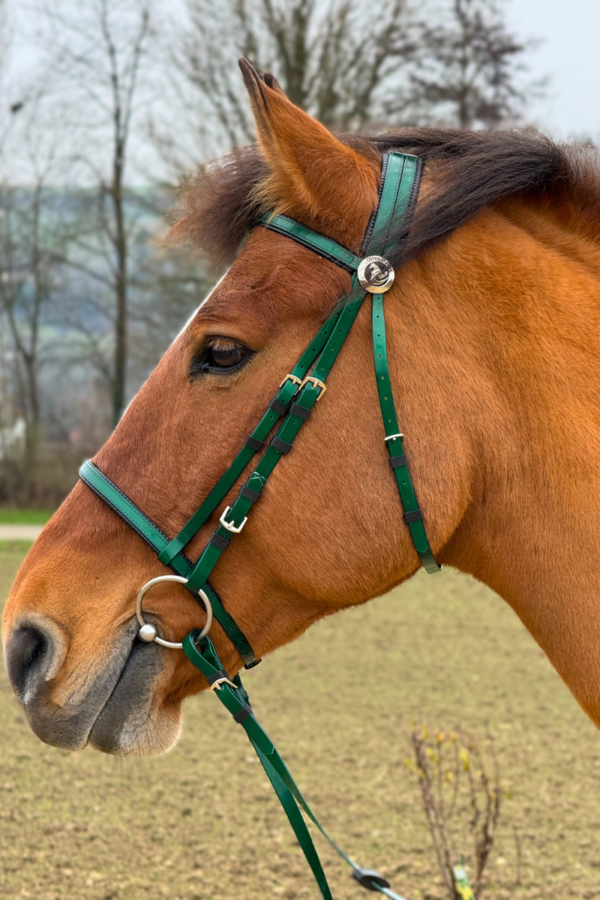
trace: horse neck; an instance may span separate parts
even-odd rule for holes
[[[447,562],[487,583],[510,603],[593,720],[600,725],[600,589],[597,567],[600,503],[600,248],[593,235],[573,232],[556,212],[514,201],[498,209],[485,211],[422,262],[428,282],[441,284],[440,292],[430,291],[438,321],[452,317],[446,336],[468,382],[462,387],[472,406],[458,425],[469,438],[469,502],[443,554]]]

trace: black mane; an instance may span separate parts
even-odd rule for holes
[[[396,267],[447,236],[483,208],[511,195],[524,192],[537,195],[558,196],[568,190],[579,193],[578,201],[597,217],[600,231],[600,160],[597,149],[591,144],[560,145],[533,129],[505,131],[467,131],[437,128],[405,128],[372,137],[340,135],[341,140],[373,157],[373,150],[380,154],[392,150],[418,155],[434,177],[435,185],[426,202],[419,204],[408,234],[392,262]],[[237,150],[203,167],[184,187],[174,215],[173,241],[185,241],[201,248],[215,264],[222,265],[231,261],[262,211],[255,199],[255,190],[268,172],[257,144]]]

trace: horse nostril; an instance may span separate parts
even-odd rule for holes
[[[22,699],[27,689],[33,688],[33,682],[41,680],[49,668],[53,654],[53,640],[39,628],[32,625],[18,627],[9,640],[6,650],[6,662],[8,675],[14,690]]]

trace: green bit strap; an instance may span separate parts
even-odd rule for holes
[[[337,845],[321,825],[300,791],[286,765],[268,736],[255,717],[240,678],[236,676],[234,680],[235,688],[229,682],[222,682],[215,686],[214,692],[236,722],[242,725],[281,803],[319,887],[324,900],[333,900],[329,886],[312,838],[302,814],[306,814],[334,849],[352,869],[354,877],[366,888],[381,892],[392,900],[405,900],[401,896],[390,890],[388,881],[376,872],[363,869]],[[194,631],[183,640],[183,649],[191,663],[211,682],[223,678],[224,669],[210,638],[206,637],[197,645],[195,641],[199,631]]]

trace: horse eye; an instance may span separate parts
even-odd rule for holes
[[[209,348],[206,365],[221,368],[232,368],[240,363],[244,357],[243,349],[239,346],[229,347],[216,347]]]
[[[190,368],[190,376],[194,377],[202,373],[225,374],[238,370],[255,354],[241,342],[230,340],[223,340],[218,342],[208,343],[200,354],[193,359]]]

